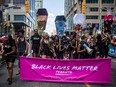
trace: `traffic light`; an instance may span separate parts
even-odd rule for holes
[[[90,26],[92,29],[92,22],[90,22]]]
[[[30,4],[29,0],[26,0],[25,3],[25,11],[26,13],[30,13]]]
[[[10,21],[8,21],[8,27],[10,27]]]
[[[0,0],[0,4],[4,4],[4,1],[6,0]]]
[[[82,2],[82,13],[85,14],[86,12],[86,3],[84,2]]]

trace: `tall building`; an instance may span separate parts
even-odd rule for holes
[[[9,21],[10,21],[11,25],[12,25],[12,29],[8,29],[8,31],[12,31],[12,34],[14,30],[15,34],[19,29],[24,29],[25,33],[26,31],[26,35],[27,37],[30,33],[32,29],[33,31],[35,24],[35,11],[34,13],[35,9],[35,0],[30,0],[30,13],[26,13],[25,10],[25,0],[5,0],[5,3],[4,4],[9,6],[10,8],[6,9],[5,10],[4,14],[4,18],[6,22]],[[12,7],[10,7],[11,5]]]
[[[43,8],[43,0],[35,0],[35,14],[39,8]],[[37,18],[36,20],[36,25],[37,23]]]
[[[76,12],[75,13],[74,8],[76,8],[76,4],[77,4],[76,0],[65,0],[64,4],[65,3],[64,7],[65,6],[64,10],[65,8],[65,15],[67,22],[66,20],[66,24],[67,28],[66,26],[66,31],[72,31],[73,29],[73,17]]]
[[[31,4],[30,2],[30,7],[31,11],[30,9],[30,14],[32,17],[33,19],[34,17],[34,21],[36,17],[35,4],[35,0],[30,0]]]
[[[111,14],[114,15],[115,13],[114,9],[116,6],[116,0],[84,0],[86,3],[86,8],[85,19],[86,17],[85,21],[85,25],[86,23],[87,25],[91,23],[92,23],[92,27],[96,26],[96,24],[98,24],[103,21],[104,15],[108,14],[107,13],[107,8],[109,8],[110,6],[111,10]],[[67,21],[67,30],[71,31],[72,29],[73,31],[73,25],[74,27],[73,22],[73,18],[76,13],[80,13],[82,8],[82,4],[83,0],[65,0],[65,14]],[[115,28],[116,24],[116,20],[115,19],[113,25]]]
[[[43,6],[43,0],[35,0],[35,7],[36,11],[40,8],[44,7]]]

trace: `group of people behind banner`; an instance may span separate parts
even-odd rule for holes
[[[50,37],[47,32],[42,35],[40,35],[39,36],[37,28],[36,30],[35,28],[34,33],[28,41],[24,36],[24,32],[23,30],[19,30],[18,33],[18,37],[15,37],[15,39],[10,35],[6,35],[6,39],[2,45],[1,50],[1,54],[5,60],[7,64],[8,75],[8,79],[6,80],[10,83],[8,84],[12,84],[13,68],[14,63],[16,58],[21,56],[26,56],[30,54],[32,54],[33,57],[42,58],[62,59],[81,59],[96,58],[98,57],[103,58],[107,58],[108,56],[109,49],[109,45],[111,45],[112,44],[115,48],[116,46],[116,36],[111,36],[113,35],[106,34],[102,32],[97,34],[97,35],[88,36],[88,37],[84,35],[77,33],[74,32],[68,36],[65,35],[63,36],[62,37],[57,35],[53,36]],[[20,73],[20,58],[19,61],[19,70],[17,73],[18,76]],[[115,51],[116,53],[116,50]]]
[[[81,59],[94,58],[98,57],[102,58],[106,58],[108,57],[109,47],[110,44],[114,45],[115,48],[115,44],[112,42],[115,38],[116,40],[115,36],[111,36],[113,35],[106,34],[102,32],[103,33],[99,33],[96,35],[88,36],[88,37],[84,35],[81,35],[78,33],[73,32],[73,33],[68,36],[65,35],[61,37],[57,35],[53,36],[50,37],[47,33],[46,34],[45,32],[43,36],[38,35],[37,30],[34,30],[35,33],[34,34],[31,38],[30,49],[30,53],[32,53],[32,56],[35,57],[44,58],[67,59]],[[89,49],[87,49],[84,45],[88,46]],[[92,52],[89,52],[90,51]]]

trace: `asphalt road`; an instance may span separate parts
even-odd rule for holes
[[[1,66],[0,69],[0,87],[116,87],[116,59],[113,59],[112,62],[112,83],[110,84],[105,84],[107,85],[103,84],[95,84],[81,83],[59,83],[45,82],[40,82],[36,81],[38,82],[34,81],[22,81],[18,78],[20,77],[16,75],[16,73],[18,69],[17,67],[19,67],[17,65],[18,61],[15,62],[14,68],[14,72],[13,81],[12,85],[9,86],[6,80],[7,80],[7,72],[6,65]]]

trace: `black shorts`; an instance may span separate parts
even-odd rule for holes
[[[42,55],[50,56],[50,57],[54,54],[49,50],[51,49],[44,49],[39,53]]]
[[[11,55],[10,56],[6,56],[4,57],[6,62],[10,62],[14,63],[15,62],[15,58],[17,57]]]
[[[37,45],[34,44],[32,48],[33,52],[34,53],[38,54],[39,50],[39,47],[41,46]]]

